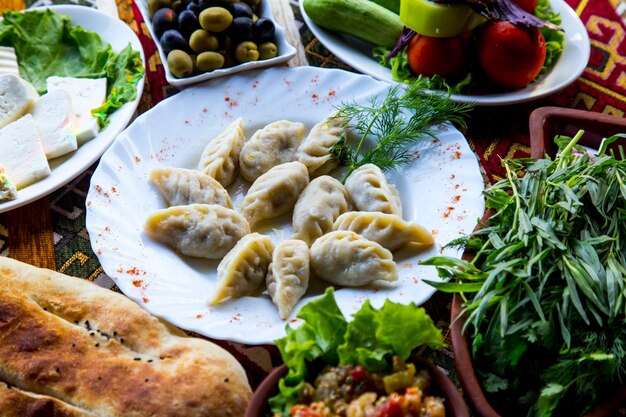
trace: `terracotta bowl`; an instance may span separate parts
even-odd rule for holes
[[[618,133],[626,133],[626,119],[587,111],[554,107],[543,107],[537,109],[531,114],[529,123],[530,127],[531,157],[540,159],[546,155],[555,156],[557,150],[552,141],[556,135],[564,135],[572,137],[581,129],[586,131],[579,143],[584,146],[597,149],[604,137],[608,137]],[[457,373],[465,394],[476,414],[481,417],[505,417],[492,408],[484,393],[475,373],[472,361],[470,343],[462,332],[466,319],[458,316],[462,310],[462,297],[456,294],[453,297],[451,313],[451,339]],[[583,417],[608,417],[613,416],[626,400],[626,387],[619,388],[602,403],[595,407]],[[617,141],[614,145],[621,145],[626,147],[626,139]],[[481,218],[484,224],[492,213],[488,212]],[[473,255],[465,253],[462,258],[470,261]]]
[[[443,397],[445,399],[446,417],[470,417],[469,410],[457,388],[443,371],[430,362],[420,359],[416,359],[415,364],[422,368],[426,368],[429,372],[431,376],[433,394]],[[274,370],[264,379],[255,392],[246,410],[245,417],[265,417],[269,414],[268,399],[278,393],[278,383],[281,378],[287,374],[287,367],[283,365]]]
[[[541,107],[532,112],[529,120],[531,151],[531,158],[543,158],[546,154],[555,157],[556,149],[553,140],[556,135],[563,135],[572,137],[581,129],[586,131],[579,143],[584,146],[597,149],[603,138],[619,133],[626,133],[626,119],[604,114],[582,110],[553,107]],[[614,147],[620,144],[626,147],[626,140],[622,139],[613,143]]]

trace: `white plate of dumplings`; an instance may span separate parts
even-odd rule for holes
[[[441,249],[448,242],[471,231],[484,211],[483,181],[476,158],[462,134],[448,123],[437,127],[436,139],[426,139],[414,149],[414,161],[381,177],[374,167],[365,167],[347,181],[345,189],[337,186],[342,171],[323,159],[293,161],[299,157],[290,141],[294,132],[306,139],[313,127],[327,118],[341,103],[386,94],[391,84],[341,70],[302,67],[298,68],[273,68],[215,80],[185,90],[137,118],[116,140],[103,157],[92,179],[87,201],[87,226],[92,245],[105,271],[124,293],[149,311],[175,325],[213,338],[251,344],[266,344],[285,335],[286,324],[297,325],[297,312],[305,303],[321,295],[327,286],[336,286],[335,297],[346,318],[358,310],[368,298],[375,308],[387,301],[422,304],[435,292],[423,279],[438,280],[434,267],[419,266],[419,261],[440,253],[459,257],[458,249]],[[426,248],[402,247],[402,233],[381,231],[393,216],[399,225],[418,223],[435,242]],[[212,179],[195,179],[200,167],[226,187],[209,193],[214,205],[191,203],[199,188],[208,187]],[[363,184],[389,181],[386,200],[374,199]],[[292,280],[286,293],[284,276],[299,275],[305,270],[311,271],[307,291]],[[234,169],[228,163],[230,152],[240,152],[240,168]],[[201,186],[180,192],[178,186],[191,178]],[[223,138],[234,131],[242,131],[244,144]],[[303,293],[302,298],[291,308],[289,298]],[[353,231],[378,240],[389,250],[359,235]],[[303,260],[308,247],[300,241],[310,244],[310,260]],[[358,211],[367,207],[384,213]],[[274,149],[267,148],[267,142],[278,144]],[[315,207],[332,217],[320,216]],[[269,158],[275,166],[263,166]],[[240,277],[247,267],[246,280]]]

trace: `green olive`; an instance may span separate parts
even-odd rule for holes
[[[199,16],[199,21],[202,28],[212,32],[222,32],[230,26],[233,20],[233,16],[227,9],[220,7],[209,7],[201,12]]]
[[[197,62],[198,69],[203,72],[211,71],[220,68],[224,66],[225,59],[222,55],[216,52],[204,52],[198,55]]]
[[[187,77],[191,75],[193,71],[193,62],[190,56],[185,52],[181,50],[172,50],[167,57],[167,63],[171,72],[174,76],[178,78],[182,78]]]
[[[274,43],[270,42],[267,42],[263,43],[258,46],[259,54],[259,59],[261,60],[273,58],[277,56],[278,52],[277,46]]]
[[[207,51],[214,51],[218,49],[219,43],[217,37],[206,31],[202,29],[196,29],[192,34],[189,41],[189,45],[194,52],[199,53]]]
[[[255,43],[250,41],[244,41],[237,46],[235,50],[235,57],[238,62],[242,63],[251,61],[255,61],[259,59],[259,52]]]
[[[191,54],[190,57],[192,61],[192,74],[197,74],[201,72],[198,68],[197,65],[197,55],[193,54]]]
[[[160,9],[163,8],[170,7],[172,3],[172,0],[147,0],[149,16],[152,18],[155,12]]]

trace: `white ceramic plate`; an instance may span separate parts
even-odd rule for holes
[[[243,117],[247,139],[257,129],[273,121],[284,119],[303,122],[308,130],[332,111],[333,106],[352,99],[360,101],[387,91],[391,84],[341,70],[301,67],[297,68],[273,68],[215,80],[186,90],[164,101],[136,119],[118,138],[105,154],[92,178],[87,200],[87,227],[92,245],[105,271],[116,283],[122,291],[149,311],[180,327],[214,338],[254,344],[269,343],[285,334],[285,322],[279,319],[277,310],[267,295],[239,298],[210,308],[206,303],[214,290],[218,262],[180,256],[171,249],[150,239],[142,230],[145,220],[152,211],[166,206],[157,189],[147,181],[149,169],[156,166],[195,167],[206,144],[238,116]],[[337,290],[336,296],[341,309],[346,315],[356,312],[367,298],[380,307],[386,298],[403,303],[426,301],[435,291],[421,279],[438,279],[434,268],[418,266],[418,261],[437,254],[441,246],[460,235],[471,231],[484,210],[483,183],[477,160],[462,134],[450,125],[442,125],[436,142],[429,139],[421,146],[414,162],[398,171],[391,172],[388,177],[398,188],[402,197],[405,219],[419,222],[436,233],[437,247],[424,253],[402,252],[396,254],[400,279],[395,285]],[[259,231],[271,235],[275,243],[291,235],[291,215],[279,219],[274,228]],[[297,305],[292,317],[303,304],[322,293],[327,284],[313,281],[305,298]],[[228,188],[236,208],[240,205],[248,185],[238,182]],[[445,250],[448,255],[460,255],[457,251]]]
[[[470,95],[456,94],[452,95],[452,99],[459,102],[475,102],[479,105],[488,106],[514,104],[538,99],[557,92],[566,87],[577,79],[583,72],[588,62],[590,53],[590,43],[588,34],[584,25],[574,10],[569,7],[564,0],[550,0],[553,10],[561,14],[562,20],[562,26],[565,32],[565,40],[562,54],[555,65],[540,80],[525,88],[510,92],[479,95]],[[306,23],[313,33],[325,47],[345,63],[362,72],[381,80],[393,81],[391,70],[380,65],[371,55],[371,45],[323,28],[313,22],[305,12],[302,0],[300,0],[300,8]]]
[[[110,117],[110,124],[93,139],[80,146],[75,152],[50,160],[51,174],[42,180],[18,191],[18,199],[0,204],[0,213],[19,207],[51,193],[72,180],[94,163],[112,143],[117,134],[123,130],[131,119],[136,109],[143,91],[144,76],[137,85],[137,96],[135,100],[125,104],[114,112]],[[143,50],[139,40],[134,32],[122,21],[111,17],[94,9],[82,6],[68,5],[57,5],[48,7],[60,14],[71,16],[72,23],[83,27],[99,34],[103,41],[109,43],[115,51],[120,51],[130,43],[133,49],[140,52],[141,58],[145,65]]]
[[[276,30],[275,36],[279,54],[275,57],[270,59],[249,62],[237,65],[229,68],[219,69],[190,77],[182,78],[178,78],[174,77],[170,70],[164,53],[160,43],[157,39],[153,30],[147,7],[147,0],[138,0],[136,3],[157,46],[166,75],[166,80],[172,85],[180,89],[221,76],[230,75],[243,71],[262,68],[287,62],[296,55],[296,49],[287,42],[284,29],[279,25],[274,20],[269,1],[262,0],[261,17],[269,18],[274,21]]]

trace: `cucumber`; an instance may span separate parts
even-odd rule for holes
[[[384,7],[389,10],[399,15],[400,11],[400,0],[370,0],[373,2]]]
[[[403,25],[398,15],[369,0],[303,0],[304,11],[317,24],[324,28],[348,34],[378,46],[393,47],[402,33]]]

